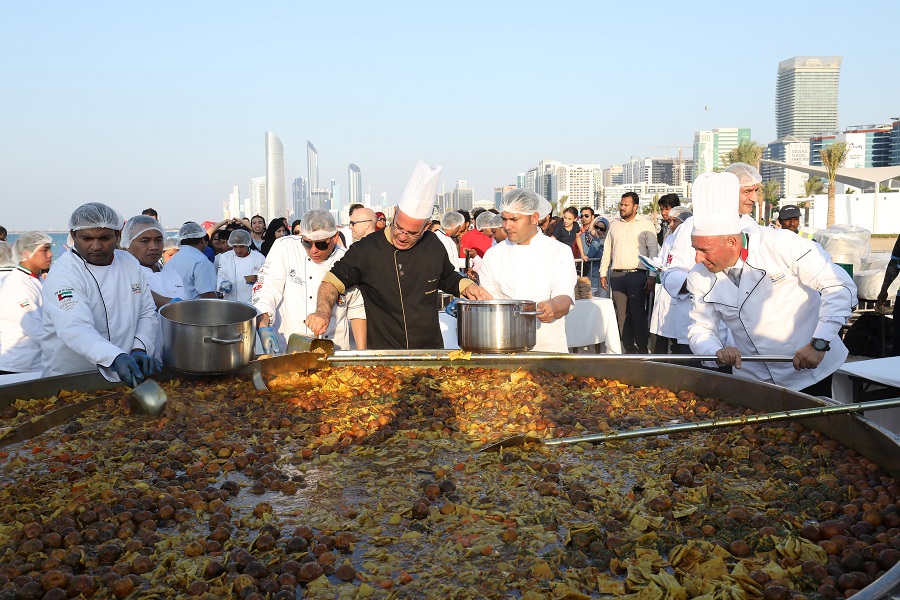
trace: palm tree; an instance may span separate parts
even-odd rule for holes
[[[835,216],[835,197],[834,182],[837,170],[843,165],[849,152],[849,145],[845,142],[836,142],[828,147],[820,150],[820,155],[827,174],[828,182],[828,205],[826,225],[828,227],[834,224]]]
[[[725,158],[726,166],[738,162],[746,163],[754,166],[759,170],[759,163],[763,153],[764,148],[754,141],[745,138],[740,140],[738,146],[729,151]]]
[[[805,197],[810,197],[817,194],[821,193],[824,188],[824,183],[822,179],[816,176],[812,176],[804,183],[805,193]]]
[[[777,180],[772,179],[765,181],[762,187],[762,195],[763,200],[769,203],[769,216],[771,211],[778,207],[778,202],[781,197],[781,183]]]

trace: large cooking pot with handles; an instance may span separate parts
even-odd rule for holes
[[[460,299],[456,303],[458,341],[460,348],[466,351],[481,353],[501,353],[524,352],[533,348],[536,343],[536,302],[510,299],[481,301]]]
[[[230,373],[246,365],[252,358],[255,341],[257,310],[252,306],[239,302],[214,299],[197,299],[168,304],[160,309],[163,342],[162,357],[164,364],[175,370],[190,373],[207,374]]]

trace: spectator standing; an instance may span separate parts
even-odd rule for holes
[[[299,219],[295,219],[291,224],[291,235],[301,235],[301,225],[302,221]]]
[[[180,251],[165,263],[163,270],[175,271],[182,280],[185,292],[184,300],[202,298],[216,298],[216,278],[215,267],[206,257],[203,250],[207,247],[206,238],[206,233],[197,222],[187,222],[180,229],[178,236]]]
[[[256,250],[261,252],[266,230],[266,220],[260,215],[256,215],[251,218],[250,224],[252,241],[251,244]]]
[[[595,295],[601,291],[600,282],[600,262],[602,258],[609,224],[608,220],[603,217],[597,217],[591,221],[576,239],[576,246],[579,257],[585,262],[581,263],[579,272],[581,276],[590,277],[591,287]],[[582,217],[587,213],[583,212]]]
[[[576,239],[582,228],[576,223],[579,219],[579,211],[574,207],[567,207],[563,213],[561,222],[557,223],[552,231],[551,236],[572,249],[574,258],[577,251],[574,247]]]
[[[377,231],[376,223],[377,215],[372,209],[359,205],[353,205],[358,207],[351,213],[349,224],[345,237],[347,238],[347,247],[362,239],[368,235]]]
[[[29,232],[19,235],[13,246],[13,254],[18,260],[18,266],[10,272],[0,285],[0,374],[34,372],[41,370],[42,298],[42,271],[49,269],[52,261],[52,237],[42,232]]]
[[[273,219],[269,224],[264,235],[261,250],[263,255],[267,255],[273,244],[279,238],[290,235],[289,230],[285,225],[282,219]]]
[[[158,327],[155,306],[145,273],[137,260],[127,252],[116,248],[119,242],[123,219],[115,210],[101,203],[89,203],[76,208],[69,220],[69,231],[74,247],[56,260],[42,287],[43,331],[41,337],[42,377],[82,372],[98,368],[106,379],[130,384],[141,381],[161,368],[159,361],[152,358]]]
[[[600,283],[602,290],[610,289],[616,312],[620,335],[625,353],[648,353],[648,340],[647,299],[654,292],[655,274],[649,273],[639,258],[639,254],[651,258],[658,256],[658,248],[655,229],[650,220],[638,214],[639,198],[635,192],[626,192],[621,198],[619,209],[620,217],[611,221],[600,267]],[[612,271],[608,279],[605,275],[611,267]]]
[[[677,193],[668,193],[659,198],[657,204],[661,214],[661,219],[659,232],[657,235],[658,243],[661,247],[665,238],[670,232],[675,231],[669,225],[669,216],[671,209],[680,205],[680,199]]]
[[[0,241],[7,241],[7,237],[8,233],[6,228],[2,226],[0,226]]]
[[[158,213],[155,209],[151,207],[151,208],[144,209],[141,214],[145,216],[149,216],[159,221],[159,217]]]
[[[882,307],[887,306],[887,300],[889,288],[900,272],[900,236],[898,236],[892,250],[890,259],[885,271],[882,287],[877,298],[877,305]],[[892,352],[895,356],[900,355],[900,289],[894,301],[892,315],[893,331],[893,343]]]
[[[386,217],[383,212],[378,211],[374,214],[376,214],[376,229],[379,230],[386,228],[387,224]]]
[[[242,230],[236,230],[231,232],[227,243],[231,249],[220,255],[217,268],[217,289],[224,294],[224,299],[251,304],[253,295],[252,290],[257,281],[259,272],[265,261],[265,257],[260,253],[250,248],[251,237],[249,232]]]
[[[800,215],[800,210],[798,206],[794,205],[784,205],[779,212],[777,221],[781,228],[795,233],[799,233]]]

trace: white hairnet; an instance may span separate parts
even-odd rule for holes
[[[454,211],[447,211],[441,218],[441,227],[445,229],[453,229],[465,224],[465,217],[461,213]]]
[[[671,208],[669,214],[669,218],[676,218],[683,222],[689,218],[693,216],[691,211],[688,207],[684,206],[677,206]]]
[[[540,215],[543,197],[530,190],[522,189],[515,189],[506,193],[502,198],[500,204],[500,211],[504,212],[528,215],[538,213],[541,219],[544,215]]]
[[[237,229],[232,231],[228,239],[228,245],[233,247],[238,245],[245,246],[251,246],[251,234],[245,230],[241,229]]]
[[[177,237],[166,237],[163,246],[163,250],[165,250],[179,247],[179,243]]]
[[[6,241],[0,241],[0,267],[5,267],[14,266],[15,264],[12,258],[12,246]]]
[[[476,219],[476,229],[494,228],[494,225],[492,225],[493,217],[495,217],[494,213],[487,211],[480,213]]]
[[[48,234],[38,231],[30,231],[19,235],[12,247],[12,260],[14,265],[15,264],[28,259],[33,252],[44,244],[48,244],[52,246],[53,240]],[[24,256],[28,253],[29,257]]]
[[[314,209],[307,212],[301,219],[301,235],[307,239],[313,241],[325,240],[334,236],[337,232],[337,227],[334,218],[329,211],[322,209]]]
[[[488,226],[492,228],[503,228],[503,220],[501,215],[497,214],[490,213],[491,217],[490,223]]]
[[[741,187],[752,186],[762,183],[762,177],[758,170],[753,166],[746,163],[739,162],[729,165],[725,170],[725,172],[733,174],[738,177]]]
[[[538,213],[540,221],[548,217],[552,211],[552,205],[546,199],[541,196],[539,196],[540,201]]]
[[[206,231],[202,226],[195,222],[187,222],[181,226],[177,238],[179,244],[181,244],[184,239],[200,239],[207,235]]]
[[[157,230],[161,235],[165,236],[165,232],[161,224],[155,218],[144,215],[138,215],[130,218],[122,229],[121,242],[122,247],[127,250],[133,242],[136,239],[143,233],[148,230]]]
[[[69,220],[68,229],[71,231],[76,231],[95,228],[106,228],[119,231],[122,229],[124,220],[117,211],[104,204],[96,202],[91,202],[83,205],[75,209]]]

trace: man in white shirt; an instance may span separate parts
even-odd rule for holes
[[[293,333],[315,337],[305,324],[306,317],[316,309],[318,290],[323,277],[347,251],[337,246],[337,229],[334,219],[328,211],[315,208],[302,216],[301,236],[285,236],[275,241],[258,275],[258,280],[253,289],[252,303],[260,312],[257,323],[260,340],[266,353],[277,354],[286,348],[288,337]],[[324,337],[333,340],[337,349],[350,349],[349,335],[351,326],[356,349],[366,349],[366,333],[365,310],[360,293],[355,287],[339,297],[332,310],[330,320]]]
[[[21,234],[14,243],[13,253],[18,260],[18,265],[0,284],[0,373],[12,373],[35,372],[41,370],[41,357],[40,338],[42,331],[42,285],[41,272],[49,268],[52,261],[52,237],[42,232],[33,231]]]
[[[152,357],[158,329],[155,307],[145,273],[139,262],[130,253],[116,248],[119,242],[123,219],[115,210],[101,203],[88,203],[75,210],[69,220],[69,229],[74,247],[56,260],[43,285],[42,377],[87,371],[96,368],[110,381],[121,381],[127,384],[143,381],[144,377],[160,370],[162,364]]]
[[[251,248],[251,233],[242,229],[231,231],[227,242],[231,250],[217,256],[217,287],[225,295],[223,299],[252,304],[252,287],[257,281],[258,273],[265,261],[266,257]]]
[[[458,269],[460,266],[459,249],[455,240],[466,227],[465,218],[461,213],[454,211],[448,211],[441,217],[441,227],[435,232],[438,238],[444,246],[446,248],[451,265]]]
[[[572,249],[550,237],[542,235],[538,226],[541,197],[529,190],[517,189],[507,193],[501,200],[501,215],[507,239],[491,247],[485,254],[480,266],[479,276],[480,284],[493,298],[536,301],[539,313],[534,351],[553,352],[568,352],[565,328],[565,317],[574,305],[574,290],[577,279]]]
[[[204,253],[207,244],[205,240],[206,232],[197,222],[187,222],[180,228],[178,237],[180,245],[180,251],[165,263],[163,270],[173,270],[181,277],[185,291],[185,300],[201,298],[216,298],[216,274],[214,265]]]

